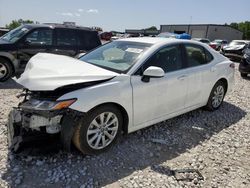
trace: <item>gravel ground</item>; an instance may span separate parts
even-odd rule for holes
[[[7,148],[7,132],[6,128],[7,116],[12,106],[17,105],[18,100],[15,96],[20,91],[20,87],[11,80],[4,84],[0,84],[0,101],[1,105],[0,116],[0,187],[71,187],[108,187],[112,188],[125,187],[222,187],[250,187],[250,113],[250,80],[245,80],[240,77],[237,70],[234,91],[227,96],[223,105],[217,112],[208,112],[200,109],[158,124],[123,137],[119,141],[112,149],[105,153],[95,156],[84,156],[77,152],[67,153],[60,151],[36,155],[26,155],[16,156],[9,152]],[[173,171],[182,169],[194,169],[201,173],[204,179],[198,177],[198,173],[179,173],[174,178]],[[190,178],[190,181],[184,180],[175,180],[182,177]]]

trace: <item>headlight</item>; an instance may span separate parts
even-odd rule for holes
[[[55,110],[59,110],[67,108],[74,103],[77,99],[71,99],[59,101],[48,101],[44,100],[30,99],[31,100],[27,101],[20,105],[20,107],[25,109],[42,110],[48,110],[50,111]]]

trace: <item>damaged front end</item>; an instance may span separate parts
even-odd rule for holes
[[[78,120],[84,116],[84,113],[83,113],[70,109],[69,106],[76,102],[76,98],[65,100],[59,101],[55,100],[60,96],[53,95],[49,95],[50,93],[44,91],[42,92],[33,92],[25,90],[22,96],[24,96],[24,100],[15,108],[11,111],[9,115],[8,128],[8,140],[9,148],[13,151],[17,153],[21,146],[27,143],[38,141],[46,141],[46,143],[55,138],[61,142],[64,149],[70,151],[71,139],[74,133],[74,129],[77,124]]]

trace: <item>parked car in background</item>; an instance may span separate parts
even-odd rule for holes
[[[242,77],[245,78],[249,75],[247,74],[250,74],[250,43],[249,43],[243,52],[244,54],[239,66],[239,70],[241,74]]]
[[[5,28],[0,28],[0,38],[2,36],[8,32],[9,32],[9,29]]]
[[[190,40],[191,39],[191,35],[190,35],[186,33],[179,34],[166,32],[165,32],[158,34],[157,37],[166,38],[171,38],[182,39],[186,39]]]
[[[10,31],[0,38],[0,81],[4,81],[10,78],[11,76],[20,75],[23,71],[27,63],[31,57],[39,52],[43,52],[57,54],[65,55],[74,57],[78,54],[91,50],[102,44],[101,43],[97,31],[93,30],[89,28],[74,26],[70,26],[61,24],[52,25],[32,24],[27,24]]]
[[[210,44],[210,40],[205,38],[192,38],[192,40],[193,40],[204,43],[209,45]]]
[[[102,41],[103,40],[110,41],[111,37],[113,36],[112,33],[113,32],[104,32],[100,33],[100,37]]]
[[[241,60],[243,57],[243,52],[246,47],[247,47],[250,42],[250,41],[244,40],[233,40],[233,41],[228,44],[230,45],[226,45],[221,48],[221,53],[227,57],[235,61],[241,61]]]
[[[217,39],[213,41],[209,44],[209,46],[218,51],[224,46],[228,44],[228,41],[226,40]]]
[[[17,81],[27,89],[24,91],[25,99],[18,107],[13,109],[9,117],[8,129],[10,146],[15,149],[28,139],[24,136],[29,134],[29,139],[39,133],[60,136],[64,148],[69,149],[72,141],[83,154],[97,154],[105,151],[113,145],[122,132],[126,134],[204,106],[211,111],[217,110],[222,104],[225,94],[231,90],[234,79],[234,64],[227,58],[211,49],[208,45],[189,40],[182,40],[154,37],[142,37],[140,38],[129,38],[117,40],[106,44],[82,56],[79,60],[69,57],[50,54],[39,54],[33,57],[29,62],[26,70]]]

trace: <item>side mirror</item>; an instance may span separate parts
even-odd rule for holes
[[[24,45],[30,45],[31,43],[31,41],[27,39],[24,41]]]
[[[154,66],[152,66],[148,67],[143,73],[142,80],[144,82],[149,82],[150,80],[150,78],[159,78],[164,77],[165,73],[162,68]]]
[[[80,53],[76,55],[75,58],[78,59],[86,54],[87,53]]]

